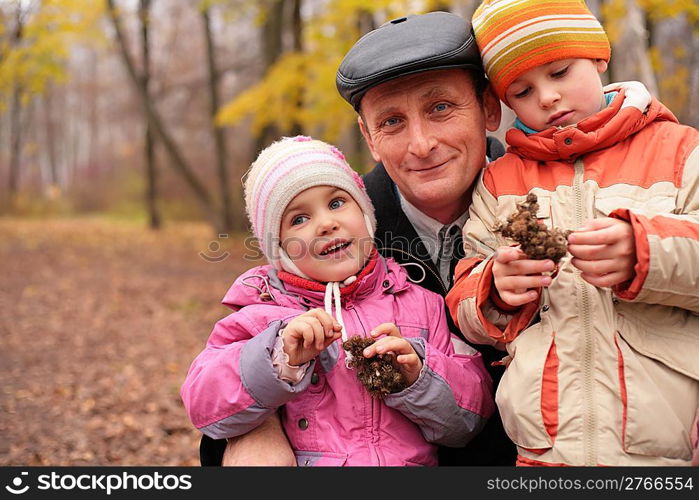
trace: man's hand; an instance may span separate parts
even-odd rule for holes
[[[223,455],[222,466],[296,466],[296,459],[293,451],[282,428],[279,416],[276,412],[260,425],[244,435],[228,439],[228,443]]]
[[[568,249],[573,257],[571,263],[582,272],[581,276],[589,283],[598,287],[611,287],[631,279],[635,276],[634,267],[637,260],[635,242],[631,225],[627,222],[612,218],[601,218],[588,221],[578,230],[570,234],[568,238]]]
[[[289,357],[289,364],[293,366],[300,366],[314,358],[334,341],[341,337],[341,325],[324,310],[315,308],[308,311],[292,319],[282,331],[284,350]]]
[[[509,305],[517,307],[534,301],[539,298],[539,288],[549,286],[552,281],[552,277],[541,274],[555,269],[555,264],[550,260],[536,260],[528,259],[522,250],[517,247],[502,246],[497,249],[494,259],[493,272],[494,283],[501,299]]]
[[[418,378],[422,367],[422,362],[411,344],[403,338],[397,326],[392,323],[382,323],[371,331],[370,334],[374,339],[384,334],[384,337],[380,338],[373,344],[363,350],[364,357],[369,358],[390,352],[395,353],[396,368],[402,373],[406,380],[408,386],[412,385]]]

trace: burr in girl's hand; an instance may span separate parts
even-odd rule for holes
[[[358,379],[373,397],[382,398],[391,393],[399,392],[407,386],[404,375],[392,364],[396,356],[392,353],[380,354],[370,358],[365,358],[363,354],[364,349],[376,341],[372,338],[368,338],[355,335],[343,343],[343,348],[351,354],[352,358],[349,364],[350,368],[356,369]]]

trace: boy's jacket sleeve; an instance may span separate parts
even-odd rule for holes
[[[492,231],[498,221],[495,213],[496,199],[489,191],[484,182],[483,176],[488,174],[487,168],[479,179],[473,197],[469,217],[464,227],[463,234],[465,256],[456,267],[454,285],[447,296],[446,301],[451,315],[466,338],[475,343],[496,345],[502,349],[502,344],[512,341],[531,321],[538,310],[538,302],[533,302],[514,310],[501,303],[495,303],[492,298],[494,294],[494,287],[492,271],[494,253],[498,247],[508,244]]]
[[[677,196],[675,213],[658,215],[645,214],[642,210],[618,209],[612,212],[609,216],[630,222],[633,230],[637,259],[634,279],[614,287],[615,294],[623,300],[678,307],[699,313],[699,145],[689,153],[681,173],[681,187]]]

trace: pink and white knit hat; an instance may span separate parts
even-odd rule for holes
[[[373,206],[367,194],[361,177],[348,165],[343,154],[335,146],[304,136],[282,138],[263,150],[247,172],[244,182],[246,211],[252,226],[253,233],[259,240],[263,253],[274,267],[305,277],[289,258],[280,246],[280,229],[283,212],[296,195],[309,188],[322,185],[333,186],[344,190],[358,203],[364,215],[369,235],[373,238],[376,226]]]

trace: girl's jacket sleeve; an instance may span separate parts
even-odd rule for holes
[[[452,334],[448,329],[443,298],[430,292],[426,297],[428,310],[441,311],[426,336],[406,337],[422,360],[423,366],[419,377],[411,386],[400,392],[388,395],[383,399],[386,405],[399,411],[418,426],[427,442],[452,447],[462,447],[480,431],[494,411],[492,380],[486,370],[480,353]]]
[[[203,351],[196,357],[191,366],[181,389],[181,394],[185,408],[193,424],[205,434],[215,439],[228,438],[244,434],[261,424],[269,415],[308,387],[313,369],[312,363],[302,380],[297,384],[292,385],[280,379],[277,371],[272,364],[272,352],[278,332],[286,323],[282,320],[271,321],[265,329],[259,326],[261,322],[254,319],[258,308],[253,305],[227,316],[216,324]]]
[[[641,209],[619,209],[612,212],[610,216],[629,222],[633,230],[637,260],[634,279],[613,287],[616,296],[627,301],[672,306],[699,313],[699,132],[695,131],[694,148],[689,148],[683,167],[676,170],[680,187],[676,200],[676,207],[672,214],[647,214]]]
[[[486,168],[479,178],[473,197],[469,217],[463,229],[463,238],[466,257],[459,262],[455,270],[454,285],[445,299],[453,320],[467,339],[477,344],[490,344],[503,349],[503,344],[511,341],[528,326],[538,311],[539,304],[535,301],[518,308],[513,308],[499,299],[494,287],[492,270],[494,253],[497,248],[509,244],[490,230],[498,222],[495,212],[496,200],[484,181],[484,176],[490,172]]]

